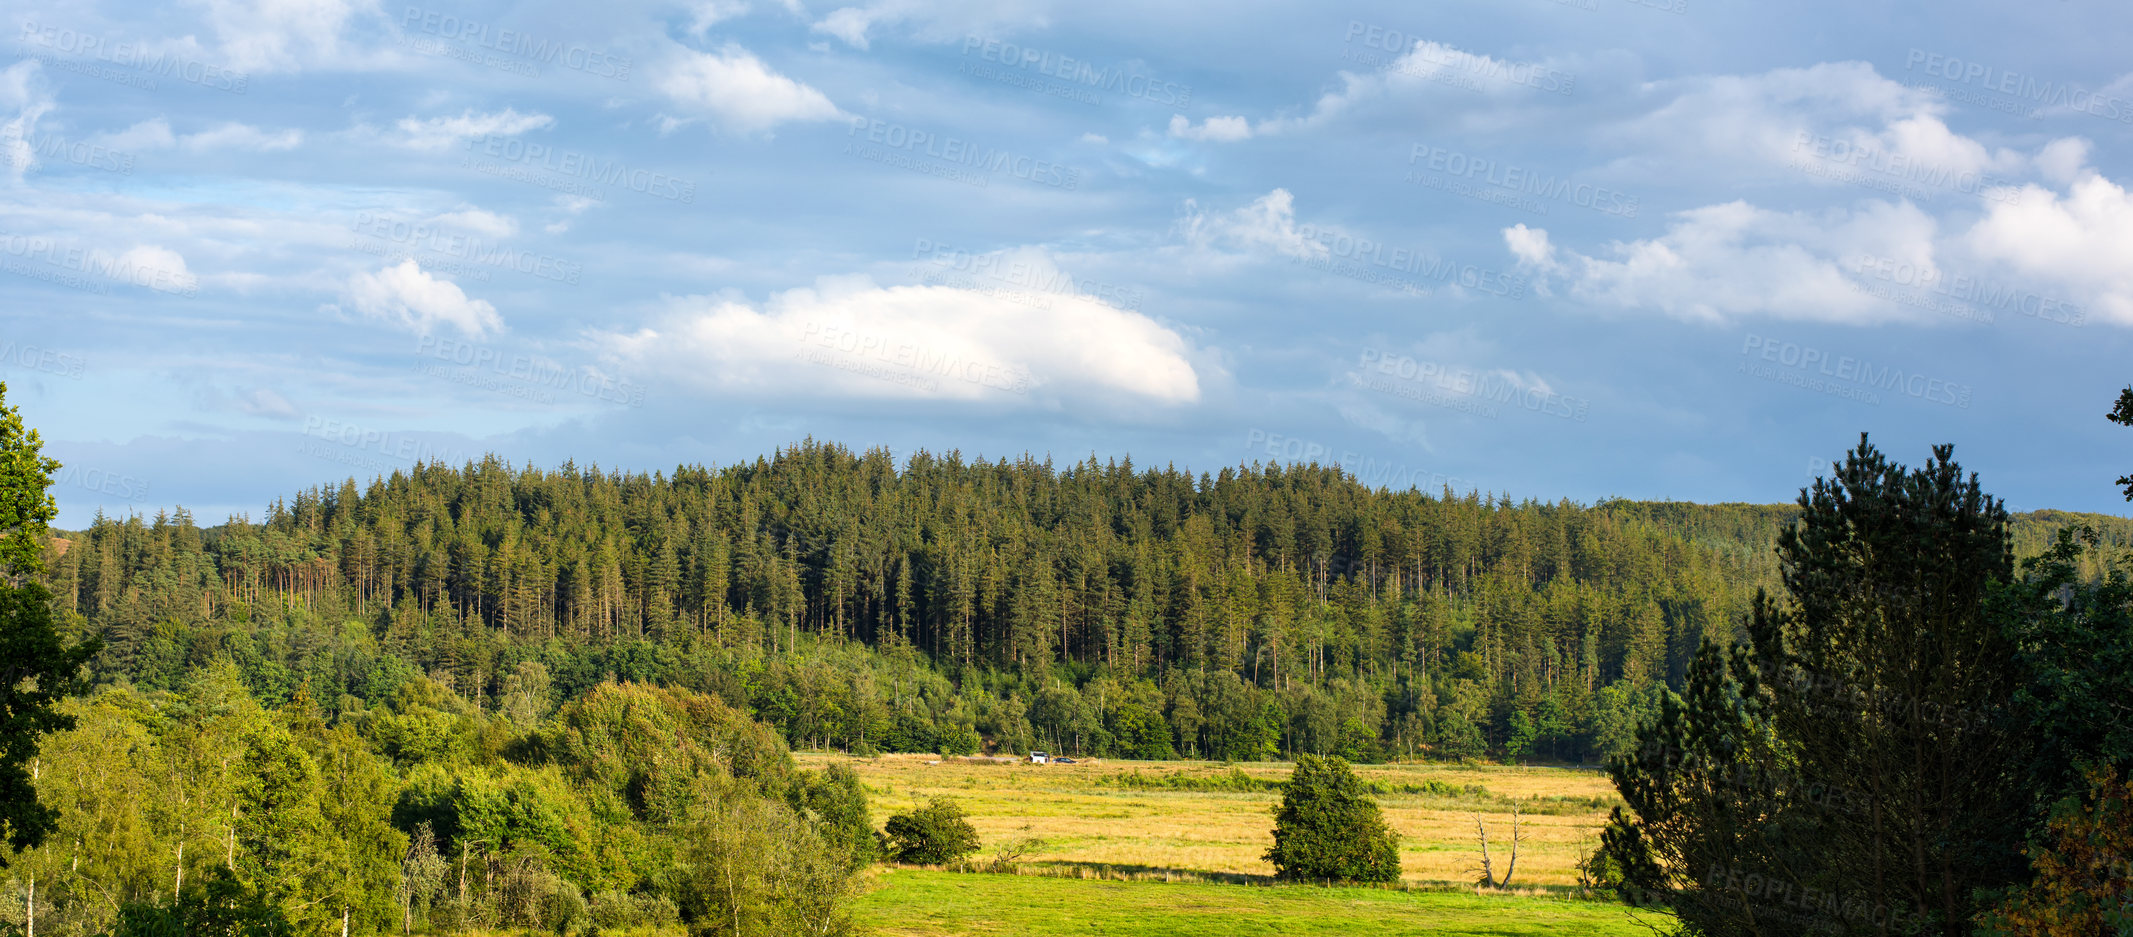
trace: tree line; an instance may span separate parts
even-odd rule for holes
[[[411,676],[426,675],[481,708],[501,707],[512,673],[529,660],[547,669],[558,701],[612,678],[691,688],[757,714],[799,747],[952,752],[1035,747],[1113,756],[1254,759],[1318,752],[1367,762],[1397,756],[1599,759],[1625,749],[1667,685],[1681,686],[1698,646],[1738,638],[1755,588],[1776,583],[1775,537],[1796,512],[1787,506],[1512,502],[1508,497],[1370,489],[1335,467],[1251,465],[1200,475],[1117,462],[988,461],[918,452],[899,467],[888,454],[807,441],[750,464],[646,474],[510,466],[493,457],[455,467],[435,463],[274,501],[257,524],[243,516],[203,529],[184,511],[109,519],[54,539],[50,583],[68,633],[105,641],[96,676],[171,691],[212,661],[233,661],[253,694],[276,706],[303,688],[329,717],[386,701]],[[2043,514],[2015,525],[2030,550],[2041,550],[2057,517]],[[2104,522],[2106,534],[2125,542],[2132,524]]]

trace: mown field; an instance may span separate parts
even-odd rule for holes
[[[874,875],[875,888],[858,903],[858,920],[885,937],[1112,935],[1119,937],[1304,937],[1339,934],[1521,937],[1525,935],[1573,935],[1577,937],[1648,936],[1651,932],[1620,905],[1533,895],[1478,895],[1470,891],[1400,891],[1383,889],[1083,880],[1029,875],[968,874],[892,867]],[[1663,922],[1644,912],[1646,921]]]
[[[1045,843],[1024,861],[1026,869],[1071,875],[1239,881],[1269,877],[1273,869],[1261,858],[1271,843],[1272,811],[1280,798],[1276,791],[1219,789],[1237,772],[1261,783],[1283,780],[1291,770],[1287,764],[1090,761],[1069,765],[1036,765],[898,755],[869,758],[803,753],[797,759],[808,768],[842,761],[855,769],[869,789],[877,825],[938,795],[960,801],[988,849],[1005,839],[1031,836]],[[1401,836],[1402,879],[1411,886],[1471,885],[1479,879],[1480,849],[1475,816],[1487,827],[1496,874],[1502,877],[1509,859],[1513,807],[1520,809],[1521,844],[1512,887],[1575,886],[1577,861],[1593,848],[1616,794],[1602,773],[1558,768],[1437,765],[1358,765],[1357,776],[1388,791],[1377,796],[1388,822]]]

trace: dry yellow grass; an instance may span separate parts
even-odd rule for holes
[[[1145,775],[1180,773],[1217,775],[1232,767],[1202,762],[1133,762],[1105,760],[1066,765],[998,764],[909,755],[861,758],[803,752],[800,762],[810,768],[841,761],[853,767],[870,789],[876,824],[936,796],[952,796],[962,804],[987,847],[1016,836],[1040,837],[1047,845],[1027,860],[1069,872],[1095,867],[1156,873],[1167,871],[1263,876],[1273,870],[1261,857],[1271,844],[1272,813],[1278,793],[1134,789],[1104,785],[1103,776],[1137,771]],[[1366,765],[1355,768],[1360,777],[1388,785],[1419,785],[1433,780],[1458,787],[1478,783],[1496,798],[1462,798],[1409,794],[1379,795],[1388,823],[1401,834],[1402,878],[1411,885],[1470,884],[1479,879],[1480,855],[1474,812],[1487,824],[1496,874],[1502,876],[1509,858],[1511,814],[1505,801],[1561,797],[1614,799],[1612,787],[1601,773],[1555,768],[1425,765]],[[1548,813],[1525,813],[1521,821],[1523,834],[1513,886],[1575,885],[1577,860],[1596,843],[1607,808],[1557,805]],[[1256,777],[1286,779],[1289,764],[1241,764],[1234,767]]]

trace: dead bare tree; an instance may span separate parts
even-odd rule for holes
[[[1505,874],[1500,881],[1495,878],[1486,829],[1479,812],[1473,813],[1481,846],[1481,857],[1482,885],[1494,889],[1506,888],[1515,873],[1519,847],[1522,842],[1521,818],[1519,809],[1514,805],[1512,809],[1512,829],[1513,835],[1510,857]]]
[[[1486,830],[1479,813],[1475,811],[1474,816],[1481,847],[1482,875],[1481,884],[1486,887],[1496,888],[1489,850]]]

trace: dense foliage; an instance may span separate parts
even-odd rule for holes
[[[263,520],[199,529],[185,512],[99,522],[63,541],[49,577],[72,631],[106,639],[99,675],[172,690],[208,661],[233,660],[259,698],[277,705],[303,686],[330,715],[381,704],[413,675],[426,674],[482,709],[526,705],[530,691],[511,682],[526,661],[546,667],[546,700],[572,699],[609,676],[711,693],[777,727],[795,746],[964,753],[986,746],[1151,758],[1179,755],[1239,760],[1318,752],[1361,761],[1422,754],[1593,761],[1628,748],[1636,721],[1654,711],[1660,686],[1679,683],[1704,636],[1735,639],[1755,584],[1776,582],[1770,548],[1791,507],[1607,502],[1593,507],[1367,489],[1333,468],[1261,466],[1197,476],[1118,463],[988,462],[918,453],[899,471],[887,455],[808,443],[751,464],[655,475],[513,469],[494,459],[455,468],[437,464],[274,503]],[[2017,525],[2036,552],[2056,517]],[[2133,524],[2103,527],[2120,544]]]
[[[45,738],[39,791],[58,812],[58,826],[43,846],[15,853],[9,871],[15,899],[0,906],[0,921],[18,925],[33,907],[39,934],[210,933],[226,926],[250,933],[402,930],[459,926],[553,929],[688,921],[701,933],[724,933],[738,919],[748,932],[835,932],[857,863],[849,846],[853,816],[866,817],[864,794],[852,781],[797,771],[777,735],[715,699],[673,688],[606,683],[522,728],[503,713],[484,713],[425,677],[410,679],[388,704],[328,721],[303,691],[277,709],[259,706],[232,665],[204,669],[177,693],[115,686],[62,704],[76,726]]]
[[[941,798],[907,814],[898,814],[889,818],[884,827],[884,834],[893,857],[898,861],[921,864],[942,865],[958,862],[976,851],[980,845],[977,833],[967,820],[959,804],[951,799]]]
[[[2030,879],[2022,851],[2054,800],[2079,793],[2084,768],[2133,763],[2123,708],[2132,697],[2133,612],[2122,571],[2097,580],[2077,577],[2086,552],[2068,532],[2045,555],[2016,566],[2007,514],[1939,448],[1930,464],[1912,471],[1890,462],[1863,440],[1834,475],[1801,495],[1801,518],[1779,538],[1785,601],[1757,598],[1746,644],[1708,645],[1694,658],[1683,695],[1665,694],[1656,719],[1640,728],[1638,749],[1610,765],[1629,812],[1618,812],[1605,835],[1606,866],[1633,899],[1666,901],[1691,934],[1954,933],[1965,931],[1994,894]]]
[[[41,454],[42,439],[5,400],[6,385],[0,382],[0,848],[0,865],[6,865],[8,852],[40,845],[54,826],[55,814],[38,796],[35,755],[41,736],[71,727],[71,718],[54,704],[80,688],[81,666],[98,652],[94,638],[69,645],[56,626],[50,593],[33,578],[45,570],[43,549],[56,506],[49,492],[50,475],[60,464]]]
[[[1379,806],[1365,792],[1347,763],[1338,758],[1302,755],[1283,789],[1282,800],[1275,812],[1274,843],[1265,856],[1280,878],[1318,881],[1393,882],[1400,878],[1397,836],[1384,822]]]
[[[2050,822],[2047,836],[2030,850],[2037,878],[2028,888],[2014,895],[1984,919],[1984,932],[1994,937],[2020,935],[2032,937],[2080,937],[2133,934],[2133,781],[2120,781],[2114,771],[2096,771],[2086,799],[2066,804]]]

